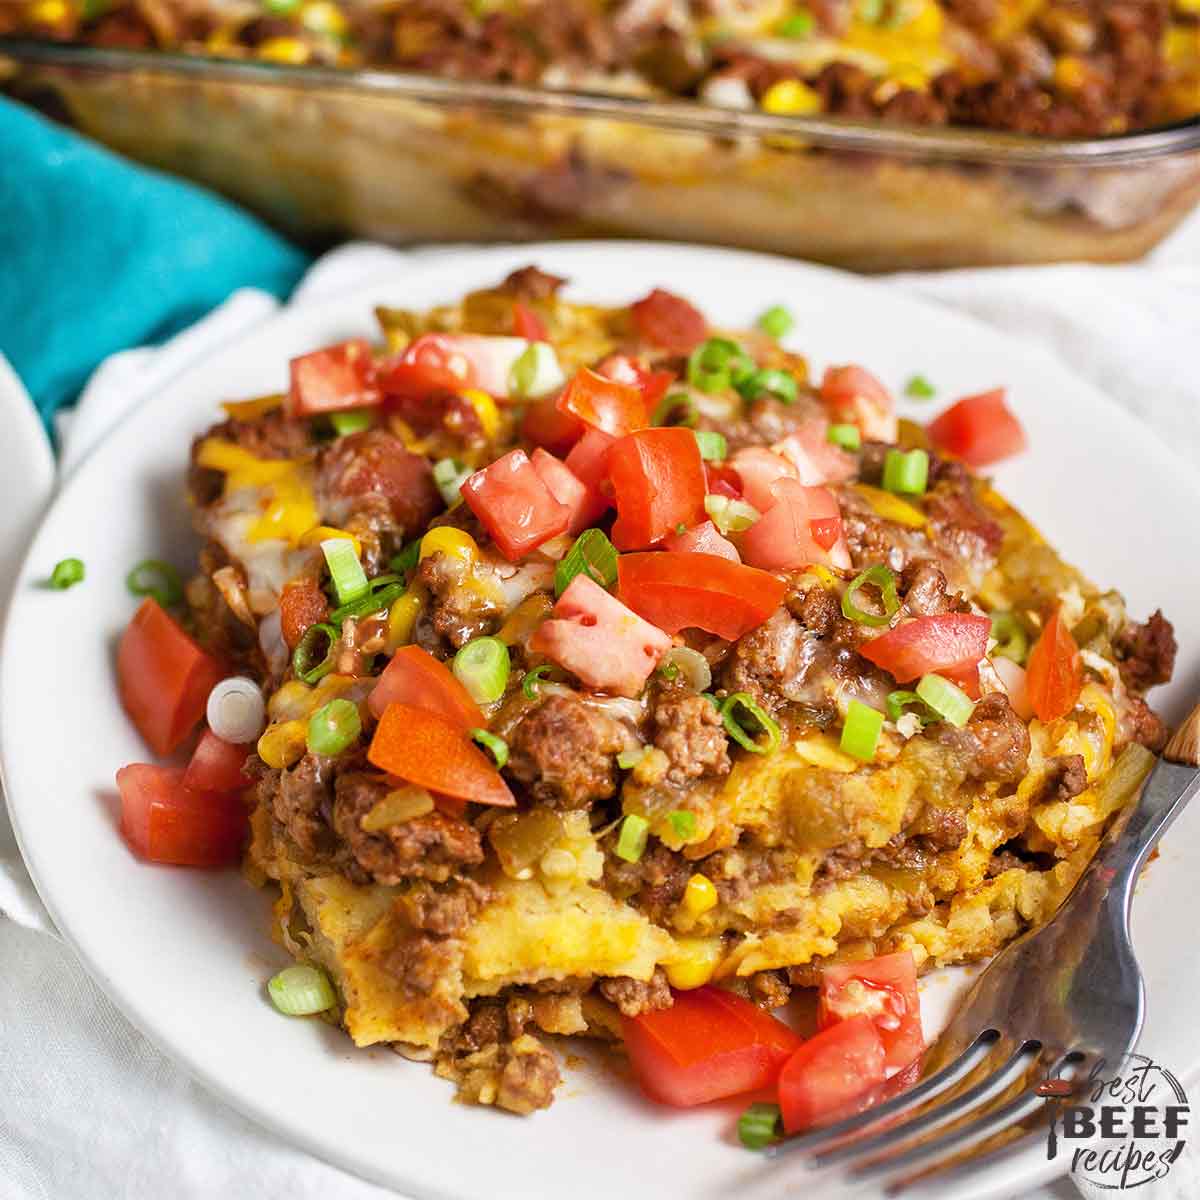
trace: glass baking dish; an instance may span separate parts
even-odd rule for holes
[[[17,95],[56,100],[80,129],[129,156],[215,187],[295,236],[310,240],[356,235],[393,242],[484,241],[613,236],[719,243],[795,255],[866,271],[1076,260],[1113,261],[1139,257],[1166,235],[1200,199],[1200,119],[1150,131],[1099,139],[1053,141],[1016,134],[957,128],[911,128],[873,122],[735,111],[687,101],[662,101],[461,81],[390,71],[333,69],[13,40],[0,42],[0,55],[15,64],[8,85]]]

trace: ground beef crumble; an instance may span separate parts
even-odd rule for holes
[[[1114,642],[1114,648],[1122,677],[1129,688],[1143,693],[1156,685],[1169,682],[1173,673],[1177,650],[1177,643],[1171,622],[1166,619],[1159,609],[1144,623],[1130,623],[1121,630]]]
[[[656,1011],[670,1007],[672,1003],[672,994],[664,972],[661,968],[657,968],[649,981],[639,981],[624,976],[604,979],[597,984],[600,993],[617,1007],[623,1015],[633,1017],[647,1011]]]

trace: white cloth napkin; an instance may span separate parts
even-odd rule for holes
[[[291,1200],[367,1200],[391,1194],[318,1161],[250,1123],[199,1088],[178,1066],[158,1053],[105,999],[57,936],[34,893],[0,811],[0,1196],[5,1200],[155,1200],[169,1194],[173,1200],[286,1196]],[[1200,340],[1200,212],[1145,262],[1131,266],[998,269],[895,276],[885,284],[943,302],[1053,351],[1160,432],[1165,440],[1200,466],[1200,386],[1193,363]],[[238,291],[219,309],[163,346],[115,354],[96,371],[75,410],[62,418],[60,472],[67,475],[124,414],[195,362],[274,313],[278,303],[262,292]],[[353,243],[329,254],[312,268],[289,303],[309,304],[367,281],[411,269],[415,257],[454,254],[455,248],[403,251]],[[1200,1176],[1190,1153],[1162,1184],[1143,1188],[1144,1200],[1185,1200],[1200,1194]],[[1022,1194],[1021,1200],[1065,1200],[1078,1194],[1066,1182]]]

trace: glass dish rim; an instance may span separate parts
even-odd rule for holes
[[[691,100],[660,100],[592,92],[462,80],[396,70],[282,64],[147,50],[105,48],[36,39],[0,37],[0,55],[24,64],[57,66],[118,73],[148,72],[208,80],[315,91],[323,89],[406,99],[444,107],[474,106],[504,113],[604,119],[723,139],[762,137],[796,140],[819,148],[910,159],[1033,167],[1110,167],[1156,160],[1200,150],[1200,115],[1166,126],[1104,137],[1053,139],[1018,133],[960,127],[912,126],[829,116],[790,116],[722,108]]]

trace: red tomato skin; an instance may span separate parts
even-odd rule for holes
[[[380,370],[380,383],[385,394],[395,396],[424,396],[437,391],[456,391],[476,385],[475,373],[469,358],[457,345],[453,335],[433,333],[419,336],[397,357]]]
[[[364,338],[354,338],[293,359],[290,363],[290,385],[285,401],[285,411],[289,417],[304,417],[339,411],[379,406],[383,396],[374,381],[374,364],[370,345]]]
[[[567,455],[580,439],[588,427],[574,415],[559,410],[556,396],[551,395],[529,403],[523,416],[521,428],[523,438],[529,442],[559,456]]]
[[[675,993],[673,1008],[622,1018],[623,1039],[640,1088],[653,1100],[676,1107],[690,1107],[769,1086],[801,1040],[784,1025],[740,998],[713,986]]]
[[[238,794],[192,791],[183,786],[184,769],[145,764],[131,764],[117,771],[116,780],[121,799],[121,832],[138,855],[149,861],[172,865],[211,868],[234,865],[239,861],[248,826],[247,812]]]
[[[368,708],[378,720],[392,702],[430,710],[450,721],[463,731],[487,725],[482,712],[464,687],[445,664],[418,646],[408,645],[397,649],[368,697]]]
[[[1061,616],[1061,611],[1056,608],[1030,652],[1026,667],[1026,689],[1028,701],[1037,717],[1045,723],[1063,717],[1075,707],[1082,687],[1082,660],[1077,644]]]
[[[705,476],[698,444],[690,429],[673,427],[641,430],[618,440],[609,451],[608,470],[616,500],[618,515],[612,530],[612,541],[619,550],[643,549],[677,531],[678,526],[689,527],[704,520]]]
[[[736,547],[718,531],[712,520],[707,520],[681,534],[673,534],[663,540],[661,544],[664,550],[676,552],[709,554],[724,558],[735,563],[741,561]]]
[[[797,478],[797,472],[793,464],[781,455],[763,447],[747,447],[736,452],[729,462],[741,481],[745,500],[761,513],[773,506],[777,499],[771,488],[780,478]]]
[[[589,522],[594,507],[589,488],[558,458],[539,447],[535,449],[530,460],[534,468],[556,500],[567,508],[570,514],[567,532],[576,536]]]
[[[916,964],[911,951],[906,950],[864,961],[829,964],[822,969],[818,1006],[818,1027],[823,1030],[852,1016],[866,1016],[873,1021],[884,1047],[886,1069],[895,1071],[908,1066],[921,1056],[925,1046],[921,1023]]]
[[[706,317],[687,301],[662,289],[654,289],[649,295],[631,305],[630,310],[637,333],[646,342],[677,354],[688,354],[709,335]]]
[[[875,1102],[878,1088],[885,1084],[885,1050],[873,1022],[865,1017],[853,1017],[823,1030],[803,1044],[781,1069],[778,1085],[779,1102],[785,1130],[790,1135],[819,1124],[826,1124],[861,1111]]]
[[[860,646],[859,652],[871,662],[888,672],[899,682],[904,683],[928,673],[951,672],[971,667],[985,656],[991,625],[989,618],[972,614],[946,613],[919,617],[903,623]]]
[[[652,415],[659,401],[664,397],[675,377],[674,372],[667,370],[652,370],[637,360],[625,355],[611,355],[598,365],[597,373],[612,380],[637,387],[641,391],[645,412]]]
[[[249,786],[250,781],[242,772],[252,747],[248,744],[236,744],[223,740],[210,730],[206,728],[184,773],[182,786],[189,790],[199,792],[230,792],[239,791]]]
[[[751,527],[740,535],[739,548],[743,559],[752,565],[771,571],[796,569],[807,564],[822,564],[844,569],[850,566],[849,554],[842,538],[842,525],[840,511],[835,497],[824,487],[806,487],[791,477],[783,476],[771,486],[775,501]]]
[[[858,426],[865,440],[894,443],[898,435],[898,422],[893,398],[885,386],[873,375],[858,365],[829,367],[822,378],[820,396],[831,421],[835,423],[852,423]]]
[[[954,455],[973,467],[987,466],[1023,451],[1028,445],[1027,436],[1019,421],[1006,404],[1006,389],[1000,388],[961,399],[930,423],[928,433],[933,446]]]
[[[153,599],[144,599],[120,639],[117,657],[118,690],[124,708],[151,749],[163,757],[173,751],[202,719],[211,689],[225,676],[221,664],[194,642]]]
[[[325,620],[329,610],[327,597],[316,579],[307,578],[286,583],[282,591],[279,603],[282,636],[289,649],[294,650],[309,627]]]
[[[827,436],[829,423],[820,417],[805,422],[771,449],[784,457],[793,465],[802,484],[810,486],[844,482],[854,477],[857,472],[857,463],[854,457],[839,447],[829,442]]]
[[[518,300],[513,302],[513,329],[516,336],[524,338],[530,341],[543,342],[548,341],[548,331],[540,316],[524,303]]]
[[[647,426],[648,420],[646,405],[640,387],[607,378],[582,366],[568,383],[556,401],[559,410],[612,437],[620,437]]]
[[[633,610],[659,628],[674,634],[685,628],[700,628],[732,641],[762,624],[783,601],[787,585],[774,575],[707,553],[665,551],[622,555],[618,561],[618,583],[620,598]]]
[[[514,563],[544,542],[566,531],[572,514],[567,507],[557,501],[522,449],[515,449],[469,477],[460,488],[463,498],[491,535],[503,555]]]
[[[608,459],[610,450],[616,440],[603,432],[589,427],[582,437],[566,456],[565,465],[588,489],[588,503],[579,516],[584,526],[593,524],[612,504],[612,498],[608,483]]]

